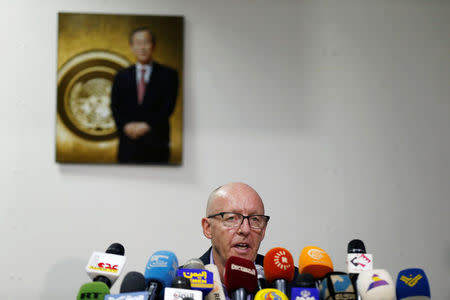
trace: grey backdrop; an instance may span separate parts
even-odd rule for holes
[[[395,0],[383,1],[341,0],[284,0],[276,1],[238,0],[228,1],[194,0],[90,1],[22,1],[0,3],[0,28],[2,36],[0,86],[2,101],[0,116],[2,144],[0,159],[0,225],[1,247],[0,298],[5,299],[74,299],[80,285],[89,280],[83,269],[92,251],[103,251],[110,243],[118,241],[125,245],[128,261],[125,273],[132,270],[143,271],[149,256],[156,250],[166,249],[175,251],[181,263],[204,252],[210,243],[202,236],[200,225],[208,193],[220,184],[239,180],[252,184],[265,200],[267,214],[272,216],[261,250],[263,254],[273,247],[282,246],[291,251],[296,262],[303,247],[314,244],[329,252],[337,270],[345,270],[344,258],[348,241],[356,237],[363,239],[375,260],[375,268],[386,268],[395,279],[400,270],[410,267],[423,267],[431,281],[433,299],[448,299],[450,279],[449,203],[450,185],[450,54],[450,0]],[[58,165],[54,161],[56,94],[57,15],[59,11],[109,13],[185,15],[184,165],[180,167],[139,167]],[[120,280],[111,291],[118,292]]]

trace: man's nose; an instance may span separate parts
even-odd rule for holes
[[[239,228],[239,232],[241,232],[247,234],[249,233],[251,229],[250,227],[249,220],[248,218],[244,218]]]

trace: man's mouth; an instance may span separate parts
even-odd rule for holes
[[[234,247],[239,248],[237,249],[245,250],[251,247],[250,246],[250,245],[246,243],[237,243],[239,244],[235,244]]]

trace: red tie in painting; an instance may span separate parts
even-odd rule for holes
[[[138,86],[138,104],[140,105],[143,103],[145,91],[145,73],[146,69],[144,68],[142,68],[141,71],[141,75],[140,80]]]

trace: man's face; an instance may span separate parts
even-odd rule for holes
[[[153,46],[151,34],[147,31],[139,31],[133,34],[131,38],[131,49],[137,60],[139,62],[143,64],[148,64],[152,58]]]
[[[251,261],[255,261],[260,244],[264,237],[265,231],[265,227],[259,230],[250,228],[247,218],[245,219],[240,227],[230,228],[223,225],[221,216],[211,218],[206,218],[204,222],[204,230],[205,236],[211,239],[213,248],[214,260],[220,259],[223,265],[231,256],[236,256],[244,258]],[[227,191],[216,198],[210,211],[210,215],[222,212],[234,212],[239,213],[245,216],[258,214],[260,215],[264,214],[264,210],[262,202],[257,193],[250,189],[244,190],[237,192]]]

